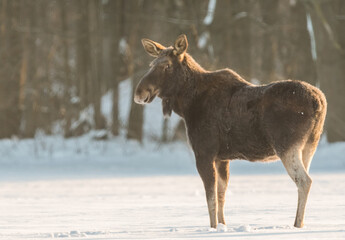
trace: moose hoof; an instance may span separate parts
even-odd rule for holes
[[[294,227],[299,228],[303,228],[304,224],[303,222],[295,222]]]

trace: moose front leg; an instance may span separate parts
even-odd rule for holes
[[[211,158],[197,158],[196,161],[197,169],[202,180],[205,188],[207,202],[210,220],[210,224],[211,228],[217,228],[217,213],[218,209],[217,190],[217,172],[215,168],[215,161]]]
[[[222,223],[222,224],[226,225],[224,213],[225,195],[227,189],[229,178],[229,160],[222,161],[218,160],[217,162],[216,160],[217,178],[217,187],[218,207],[218,223]]]

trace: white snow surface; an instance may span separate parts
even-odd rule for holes
[[[198,176],[189,175],[183,176],[108,177],[104,178],[22,181],[0,181],[0,213],[0,239],[163,239],[310,239],[345,239],[345,175],[338,173],[330,174],[313,174],[314,181],[308,204],[305,222],[306,226],[301,230],[293,227],[297,196],[296,188],[287,175],[235,175],[231,177],[230,188],[227,193],[227,202],[225,211],[228,229],[218,231],[208,227],[208,214],[201,181]]]

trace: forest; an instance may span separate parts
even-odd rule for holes
[[[189,42],[189,52],[205,69],[214,70],[227,67],[233,69],[250,82],[257,84],[264,84],[283,79],[298,79],[319,87],[326,95],[328,102],[328,111],[325,128],[328,142],[345,141],[345,1],[339,0],[172,0],[0,0],[0,138],[34,138],[37,131],[42,131],[46,134],[60,134],[67,138],[82,135],[92,130],[104,129],[108,135],[118,136],[121,128],[126,130],[126,138],[143,142],[144,107],[136,104],[132,101],[127,121],[119,121],[119,84],[128,78],[132,83],[132,93],[137,83],[148,69],[151,58],[144,52],[140,39],[148,38],[168,46],[172,44],[175,38],[182,33],[187,35]],[[110,92],[112,93],[112,117],[110,122],[102,115],[101,97]],[[160,141],[170,141],[166,134],[169,119],[165,119]],[[92,109],[92,119],[81,119],[81,114],[88,108]],[[180,126],[174,131],[185,131]]]

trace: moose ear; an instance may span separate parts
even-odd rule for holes
[[[185,34],[181,34],[183,35],[178,36],[176,40],[175,39],[174,48],[175,50],[177,55],[179,55],[185,53],[188,47],[188,43],[187,38]]]
[[[154,57],[157,57],[164,48],[165,50],[165,47],[160,44],[148,39],[143,38],[141,41],[146,52],[150,55]]]

